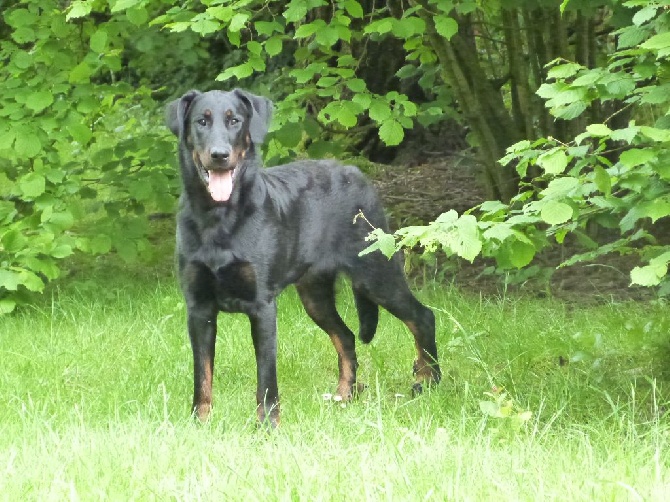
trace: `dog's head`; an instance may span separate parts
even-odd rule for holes
[[[191,154],[199,179],[206,185],[213,200],[217,202],[226,202],[230,199],[236,178],[239,174],[245,158],[255,153],[255,145],[260,145],[267,133],[272,112],[272,101],[235,88],[232,92],[212,91],[202,93],[198,91],[190,91],[168,105],[166,112],[166,121],[168,126]]]

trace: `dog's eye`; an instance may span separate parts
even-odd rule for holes
[[[234,117],[230,117],[228,120],[230,125],[235,125],[239,123],[240,121],[240,120]]]
[[[207,124],[207,120],[205,118],[201,118],[196,121],[198,125],[202,126],[206,126]]]

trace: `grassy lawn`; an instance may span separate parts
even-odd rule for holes
[[[327,337],[307,318],[292,288],[279,301],[279,375],[283,414],[281,430],[268,435],[255,425],[255,364],[246,317],[220,316],[213,419],[204,427],[188,420],[192,386],[190,349],[185,330],[185,312],[167,260],[155,269],[81,272],[36,305],[0,320],[0,500],[526,500],[667,500],[670,495],[668,352],[670,313],[666,303],[604,303],[591,306],[511,296],[488,298],[430,285],[419,291],[419,297],[436,311],[439,344],[445,378],[439,387],[413,400],[409,392],[414,347],[411,336],[401,323],[384,312],[377,335],[370,346],[359,346],[360,379],[369,385],[359,399],[345,407],[323,398],[335,388],[338,361]],[[341,283],[340,310],[350,326],[358,326],[352,301],[345,282]]]

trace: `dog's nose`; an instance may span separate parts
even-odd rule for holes
[[[212,160],[219,161],[228,161],[228,160],[230,156],[230,152],[228,149],[220,148],[211,148],[210,153]]]

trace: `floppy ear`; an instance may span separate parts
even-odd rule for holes
[[[233,92],[242,99],[247,102],[252,112],[249,127],[249,131],[251,139],[254,144],[261,144],[268,130],[272,114],[273,105],[272,101],[264,97],[260,97],[243,90],[235,89]]]
[[[174,134],[179,137],[184,127],[184,123],[189,108],[196,97],[201,94],[199,91],[193,90],[183,95],[181,98],[174,100],[167,105],[165,114],[166,124],[172,132]]]

